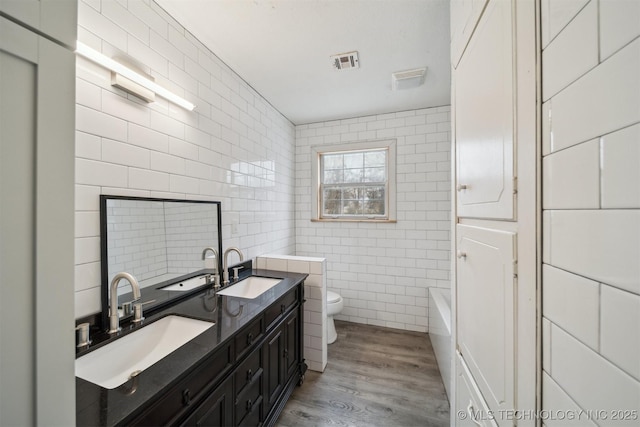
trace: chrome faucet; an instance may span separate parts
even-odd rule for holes
[[[206,247],[202,253],[202,260],[204,261],[206,258],[206,253],[210,251],[212,252],[216,261],[215,265],[213,269],[214,270],[213,279],[213,287],[217,290],[220,286],[220,277],[217,271],[217,267],[219,258],[219,254],[217,250],[212,247]],[[210,279],[210,275],[207,275],[206,280],[207,284],[211,284]]]
[[[110,317],[109,315],[110,325],[108,332],[110,334],[114,334],[121,330],[119,326],[118,302],[117,289],[120,281],[124,279],[128,281],[132,287],[134,300],[132,302],[138,301],[141,297],[140,288],[136,279],[131,274],[124,272],[116,274],[112,280],[110,287]],[[138,323],[143,320],[142,311],[142,304],[135,304],[134,311],[134,322]]]
[[[228,256],[231,251],[236,252],[239,256],[240,262],[244,261],[244,256],[240,249],[236,247],[230,247],[225,250],[223,257],[223,285],[225,286],[229,284],[228,260]],[[234,279],[238,278],[237,274],[237,270],[235,270]]]

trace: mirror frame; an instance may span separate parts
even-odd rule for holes
[[[221,205],[221,201],[178,199],[143,197],[125,196],[100,194],[100,227],[101,281],[101,302],[102,308],[101,319],[103,328],[108,325],[109,307],[110,302],[109,297],[109,291],[110,285],[109,281],[108,252],[107,202],[110,200],[122,200],[178,203],[205,204],[215,205],[218,222],[217,226],[218,240],[217,248],[219,255],[216,261],[219,274],[222,272],[222,226]],[[169,297],[150,306],[145,307],[145,311],[153,312],[158,309],[163,308],[196,293],[200,292],[206,285],[204,285],[191,291],[177,292]],[[156,284],[146,288],[157,290],[160,284],[165,287],[173,282],[178,282],[194,275],[201,270],[196,271],[182,275],[168,281],[161,281]],[[126,318],[122,316],[121,321]]]

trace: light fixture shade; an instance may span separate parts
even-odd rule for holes
[[[402,90],[414,88],[418,87],[424,83],[425,75],[426,71],[426,67],[421,68],[403,71],[396,72],[392,74],[392,90]]]
[[[111,85],[134,95],[142,99],[147,102],[155,102],[155,92],[152,91],[113,71],[111,71]]]
[[[190,111],[195,110],[195,105],[164,88],[159,85],[122,64],[108,57],[78,41],[77,44],[76,53],[124,77],[130,81],[152,92],[157,95]]]

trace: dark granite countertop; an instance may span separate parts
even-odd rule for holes
[[[160,395],[168,387],[175,383],[196,364],[205,358],[226,342],[238,331],[278,299],[306,278],[306,274],[254,269],[250,275],[283,279],[280,283],[254,299],[245,299],[215,295],[212,290],[205,290],[147,317],[142,326],[123,325],[123,331],[117,335],[121,337],[155,321],[172,314],[208,321],[215,322],[215,325],[145,370],[137,376],[137,389],[131,394],[131,386],[128,382],[115,389],[106,389],[80,378],[76,377],[76,424],[80,426],[111,426],[124,422],[142,406]],[[102,340],[97,335],[96,340],[101,342],[84,351],[78,352],[78,357],[111,342],[112,339]]]

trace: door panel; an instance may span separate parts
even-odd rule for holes
[[[298,367],[299,358],[297,345],[299,332],[297,310],[289,315],[284,324],[286,334],[285,335],[286,342],[285,349],[286,379],[288,380]]]
[[[0,384],[12,384],[11,392],[0,398],[0,425],[31,425],[36,420],[47,420],[48,424],[69,425],[75,420],[74,334],[68,327],[74,324],[73,306],[74,302],[74,198],[75,56],[71,51],[0,16],[0,281],[3,285],[0,290]],[[13,2],[14,10],[22,10],[19,2]],[[5,2],[0,4],[0,11],[5,12]]]
[[[500,415],[491,413],[479,390],[463,360],[459,354],[456,354],[456,400],[460,408],[457,412],[457,427],[474,427],[483,426],[490,427],[497,426],[495,419]]]
[[[265,398],[265,414],[268,414],[271,408],[277,399],[284,385],[284,350],[285,346],[284,337],[284,331],[281,325],[275,330],[274,330],[266,340],[264,353],[265,361],[263,365],[266,372],[265,380],[266,386],[266,390],[264,394]]]
[[[451,61],[453,66],[457,67],[461,57],[471,37],[481,15],[488,0],[462,0],[453,2],[452,1],[450,10],[451,16]]]
[[[514,265],[516,258],[515,250],[516,237],[514,233],[458,224],[457,231],[458,260],[457,265],[458,349],[461,353],[491,410],[496,411],[514,408],[515,330],[515,270]]]
[[[457,177],[458,198],[457,202],[458,216],[469,217],[505,219],[514,219],[514,123],[514,75],[512,29],[512,6],[510,1],[491,1],[481,18],[479,25],[456,70],[454,88]]]

